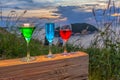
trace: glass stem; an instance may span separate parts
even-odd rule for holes
[[[52,42],[49,42],[49,54],[47,55],[52,55],[51,46],[52,46]]]
[[[27,63],[29,61],[30,57],[29,45],[29,42],[27,42]]]
[[[64,53],[67,53],[66,44],[67,41],[64,41]]]

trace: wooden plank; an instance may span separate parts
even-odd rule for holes
[[[61,56],[61,54],[57,54],[55,55],[56,57],[52,59],[45,58],[45,56],[37,56],[37,60],[33,62],[25,63],[27,62],[21,62],[20,59],[13,59],[0,61],[0,80],[87,80],[88,72],[88,55],[86,53],[82,52],[76,52],[78,53],[68,56]]]

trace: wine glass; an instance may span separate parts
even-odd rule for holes
[[[27,56],[21,59],[21,61],[29,62],[35,60],[35,58],[30,56],[29,44],[33,33],[35,29],[35,26],[33,24],[27,23],[23,23],[22,26],[21,24],[19,28],[22,35],[26,41],[27,45]]]
[[[52,42],[54,37],[54,32],[55,24],[53,23],[46,23],[45,26],[45,34],[46,32],[45,36],[49,43],[49,52],[47,56],[49,58],[53,58],[54,57],[51,51]]]
[[[60,28],[60,32],[59,30],[60,35],[64,42],[63,47],[64,45],[64,52],[61,54],[66,55],[70,54],[68,53],[66,48],[66,44],[72,33],[72,29],[70,24],[65,24],[67,25],[61,25]]]

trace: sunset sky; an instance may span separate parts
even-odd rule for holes
[[[2,0],[0,5],[2,7],[2,11],[3,11],[2,15],[7,16],[10,12],[12,10],[16,11],[16,14],[19,15],[25,10],[27,10],[27,13],[23,16],[25,17],[29,17],[46,18],[55,18],[61,20],[69,20],[71,22],[79,22],[90,21],[91,19],[91,15],[92,17],[91,11],[93,7],[96,8],[101,8],[105,9],[107,6],[108,0]],[[120,2],[120,0],[113,0],[111,1],[116,1],[116,5],[118,5]]]

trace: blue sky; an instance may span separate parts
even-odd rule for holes
[[[50,10],[53,11],[51,10],[56,9],[56,7],[61,6],[83,6],[87,4],[92,5],[90,6],[94,5],[93,6],[96,4],[100,4],[98,5],[103,4],[108,0],[2,0],[1,2],[1,6],[5,9],[3,10],[7,10],[8,12],[8,8],[10,11],[10,9],[25,10],[25,9],[30,10],[43,10],[41,11],[46,10]],[[102,3],[99,3],[100,2]]]
[[[103,4],[108,0],[9,0],[11,1],[7,0],[2,0],[4,1],[1,1],[3,7],[7,8],[7,7],[11,8],[24,9],[35,9],[46,8],[50,7],[63,6],[80,6],[86,4],[92,4],[90,5],[95,4]]]
[[[6,16],[8,15],[11,10],[15,10],[18,15],[24,11],[25,10],[27,10],[27,13],[23,16],[26,17],[30,17],[47,18],[56,18],[56,22],[58,20],[64,21],[66,20],[70,22],[70,23],[79,22],[90,22],[92,18],[92,16],[91,11],[93,7],[95,8],[99,8],[97,7],[104,9],[108,6],[107,5],[108,0],[3,0],[1,1],[0,1],[3,11],[3,15]],[[116,1],[117,5],[118,4],[120,3],[120,0],[113,0],[111,1]]]

